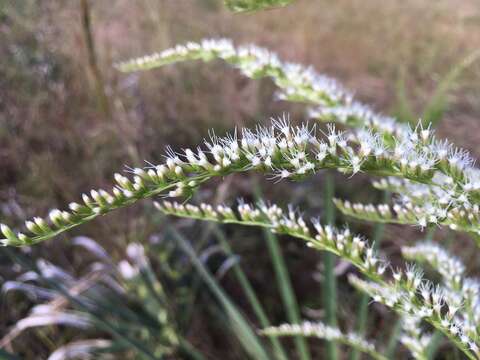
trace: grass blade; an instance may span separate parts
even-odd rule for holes
[[[389,337],[389,340],[387,344],[385,356],[390,359],[396,358],[395,357],[395,352],[398,345],[398,341],[402,330],[402,320],[398,319]]]
[[[267,245],[274,268],[277,281],[286,312],[288,321],[293,324],[300,324],[301,320],[297,301],[292,287],[291,282],[285,262],[282,252],[278,243],[278,239],[274,234],[263,228],[264,235],[266,239]],[[307,342],[303,336],[296,336],[294,339],[295,344],[300,359],[307,360],[310,358]]]
[[[258,320],[263,329],[271,325],[255,292],[249,280],[239,264],[238,263],[233,266],[234,274],[239,282],[252,309],[258,319]],[[232,255],[233,252],[227,240],[223,231],[217,226],[214,226],[213,231],[220,243],[220,244],[227,255]],[[272,336],[270,339],[276,357],[280,360],[288,360],[287,356],[278,338]]]
[[[274,269],[277,283],[282,298],[288,321],[293,324],[301,324],[299,307],[295,296],[286,264],[280,247],[278,242],[278,238],[270,231],[266,229],[263,229],[264,236],[266,240],[267,245]],[[311,358],[306,339],[301,336],[294,336],[294,341],[298,354],[300,360],[308,360]],[[258,201],[263,198],[260,187],[256,185],[255,190],[255,196]]]
[[[324,266],[324,279],[322,288],[323,302],[326,315],[325,320],[326,324],[337,328],[336,309],[337,297],[336,280],[334,271],[335,263],[335,256],[328,252],[324,252],[323,256]],[[324,191],[325,217],[325,221],[327,224],[334,225],[335,219],[335,207],[332,200],[334,196],[334,179],[332,174],[326,174],[325,178]],[[327,358],[330,360],[336,360],[338,357],[338,350],[337,345],[333,342],[327,342]]]
[[[282,7],[288,5],[295,0],[224,0],[226,7],[230,10],[234,12],[243,12],[263,10],[272,8],[277,7]]]
[[[44,278],[45,282],[50,286],[60,292],[65,298],[69,300],[72,305],[81,310],[88,313],[91,318],[99,328],[112,334],[113,336],[129,346],[133,349],[135,349],[142,359],[154,359],[156,358],[145,345],[130,337],[115,325],[104,319],[98,314],[89,310],[89,308],[81,301],[77,297],[73,296],[64,288],[54,281]],[[12,261],[28,269],[39,272],[38,268],[31,261],[20,254],[18,254],[8,248],[4,248],[3,250]]]
[[[364,336],[366,332],[368,321],[368,308],[370,296],[362,292],[358,294],[361,296],[360,301],[359,309],[357,315],[357,333],[362,336]],[[385,224],[381,223],[377,223],[374,225],[373,238],[374,243],[373,245],[376,250],[378,248],[383,236],[385,228]],[[360,353],[358,350],[354,349],[351,354],[350,359],[353,360],[360,360]],[[388,202],[389,196],[388,192],[384,192],[383,195],[382,203]]]
[[[199,259],[196,253],[186,239],[179,233],[171,227],[170,232],[190,259],[194,267],[198,272],[201,277],[218,300],[222,305],[232,322],[232,326],[240,342],[253,359],[268,360],[269,358],[261,342],[251,328],[247,321],[233,303],[214,278]]]
[[[436,331],[433,334],[429,344],[426,351],[428,360],[432,360],[435,359],[439,348],[442,342],[443,338],[442,332]]]
[[[425,107],[422,117],[424,124],[431,124],[434,126],[440,121],[448,105],[446,95],[455,84],[457,80],[463,72],[480,58],[480,50],[477,49],[468,55],[452,67],[447,74],[443,77],[427,105]]]

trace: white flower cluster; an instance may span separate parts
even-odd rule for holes
[[[395,118],[376,113],[368,106],[364,104],[345,97],[344,103],[333,106],[321,106],[310,108],[308,112],[310,118],[320,120],[326,122],[335,122],[343,124],[349,127],[358,128],[368,128],[382,134],[386,134],[400,138],[403,138],[409,131],[408,124],[398,123]]]
[[[467,327],[465,322],[459,319],[459,314],[464,310],[456,299],[452,299],[442,287],[434,285],[423,278],[423,273],[413,266],[409,266],[405,271],[394,271],[393,276],[394,280],[390,282],[365,281],[353,275],[348,276],[350,283],[358,289],[370,295],[375,301],[395,310],[401,315],[402,319],[408,317],[413,318],[417,321],[425,320],[439,330],[446,336],[471,359],[480,358],[480,350],[478,346],[479,334],[477,329],[473,330]],[[415,346],[417,350],[421,348],[423,343],[422,337],[410,332],[410,344]]]
[[[345,90],[336,80],[317,73],[313,68],[294,63],[282,62],[277,55],[266,49],[251,45],[235,47],[229,39],[206,39],[198,43],[189,43],[157,53],[128,61],[117,65],[121,71],[130,71],[145,70],[177,62],[201,59],[205,61],[209,61],[219,58],[239,69],[247,76],[252,78],[271,77],[282,92],[280,98],[293,101],[302,101],[311,103],[320,107],[311,110],[311,116],[322,120],[342,123],[352,127],[361,128],[368,128],[376,132],[390,135],[403,142],[406,160],[429,162],[429,153],[434,152],[440,157],[445,156],[460,169],[471,166],[470,157],[463,151],[454,150],[448,143],[434,141],[428,145],[432,148],[423,156],[416,156],[409,157],[412,140],[416,143],[419,138],[411,139],[409,129],[407,125],[396,122],[394,118],[378,114],[366,105],[353,100],[352,94]],[[425,139],[430,136],[430,129],[422,129],[418,136]],[[475,180],[473,184],[479,183]]]
[[[268,205],[264,203],[255,206],[241,202],[236,209],[221,205],[214,207],[205,203],[198,206],[190,204],[185,205],[175,202],[164,201],[160,203],[155,203],[156,207],[166,214],[197,219],[262,227],[268,228],[275,233],[286,234],[306,240],[308,246],[329,251],[348,260],[364,272],[369,273],[370,277],[377,279],[381,278],[387,268],[388,263],[379,257],[375,250],[369,246],[367,242],[359,236],[354,236],[348,228],[341,230],[328,225],[324,226],[317,220],[313,219],[309,225],[298,212],[291,209],[286,213],[276,205]]]
[[[407,125],[399,123],[393,118],[376,113],[369,107],[357,101],[335,81],[301,65],[281,62],[276,55],[265,49],[251,45],[235,48],[231,41],[223,39],[217,40],[208,39],[198,43],[191,43],[119,65],[120,69],[127,71],[141,70],[179,61],[202,59],[207,61],[219,58],[240,69],[245,75],[254,78],[271,76],[282,92],[280,98],[295,101],[304,101],[317,105],[310,110],[310,116],[318,120],[338,122],[354,128],[366,128],[370,131],[379,134],[383,143],[380,149],[386,146],[392,148],[402,167],[404,176],[415,179],[419,171],[426,172],[434,168],[445,176],[436,175],[435,186],[427,185],[430,196],[418,206],[412,193],[402,194],[402,200],[406,207],[399,210],[422,226],[442,221],[453,229],[459,229],[478,233],[480,229],[476,225],[480,219],[478,204],[480,200],[480,178],[478,169],[473,167],[473,161],[466,151],[454,147],[447,142],[434,139],[429,128],[421,128],[411,131]],[[351,165],[357,170],[362,159],[352,156]]]
[[[480,314],[480,282],[476,279],[466,277],[465,273],[466,271],[465,266],[461,260],[438,245],[431,242],[423,242],[411,247],[403,247],[402,250],[404,257],[421,262],[426,262],[441,275],[445,286],[444,293],[450,304],[457,304],[457,307],[462,307],[462,311],[456,314],[456,320],[462,324],[462,327],[467,334],[472,337],[478,336],[479,332]]]
[[[371,356],[373,358],[379,360],[386,360],[387,358],[378,352],[373,343],[369,342],[356,333],[344,333],[337,328],[329,326],[320,322],[314,322],[306,321],[300,324],[283,324],[278,326],[265,328],[260,331],[260,334],[270,336],[297,336],[314,337],[330,341],[335,341],[351,347]]]
[[[426,262],[441,275],[446,285],[453,290],[460,290],[465,274],[465,267],[462,261],[438,245],[430,241],[417,243],[413,246],[408,246],[402,247],[402,253],[405,258],[422,262]]]
[[[351,98],[350,94],[333,79],[319,74],[312,67],[306,68],[299,64],[280,61],[277,55],[264,48],[253,45],[235,47],[230,39],[205,39],[198,43],[189,42],[185,45],[178,45],[173,48],[118,64],[116,68],[126,72],[150,69],[178,62],[190,60],[200,60],[209,61],[219,58],[237,68],[245,75],[252,78],[271,77],[282,91],[278,95],[280,99],[310,102],[310,103],[331,105],[339,102],[345,98]]]
[[[472,202],[476,201],[476,194],[468,197],[463,192],[454,190],[459,188],[450,181],[445,181],[446,176],[437,172],[431,181],[437,186],[428,185],[392,177],[373,182],[376,188],[390,191],[398,194],[395,203],[391,206],[387,204],[369,204],[353,203],[336,199],[335,203],[340,210],[347,215],[364,220],[387,223],[414,224],[424,227],[430,224],[447,226],[453,230],[469,232],[477,235],[480,234],[480,205]]]
[[[223,176],[233,173],[254,170],[272,173],[274,178],[280,179],[287,178],[297,179],[313,174],[320,169],[333,168],[348,174],[364,171],[373,174],[385,174],[408,178],[421,183],[428,183],[433,177],[434,172],[441,170],[433,160],[428,163],[404,163],[406,143],[400,142],[392,147],[388,147],[377,134],[366,130],[347,133],[337,131],[331,125],[326,133],[316,133],[315,126],[292,126],[286,118],[272,121],[271,127],[259,127],[254,131],[247,128],[221,138],[212,133],[202,148],[196,150],[186,149],[181,153],[176,153],[171,149],[167,150],[166,160],[163,164],[131,169],[132,179],[120,174],[115,174],[116,186],[109,192],[102,190],[93,190],[88,194],[82,194],[83,204],[73,203],[69,205],[70,211],[51,210],[48,221],[38,217],[26,222],[26,227],[32,235],[21,233],[15,234],[7,225],[2,225],[1,229],[5,237],[4,244],[13,245],[33,244],[56,235],[71,228],[117,208],[128,205],[138,200],[162,193],[172,197],[191,195],[200,184],[215,176]],[[420,140],[416,131],[412,129],[408,138],[417,140],[408,151],[410,155],[421,151],[428,146],[429,142],[427,138]],[[452,183],[452,193],[458,187],[458,183]]]
[[[258,206],[242,203],[235,209],[221,205],[216,207],[206,204],[198,206],[188,204],[186,205],[166,201],[155,204],[163,213],[182,217],[260,227],[265,227],[276,233],[287,234],[305,240],[310,247],[331,252],[350,262],[371,280],[366,282],[351,275],[349,279],[354,286],[371,295],[374,300],[381,303],[403,315],[425,320],[441,331],[472,359],[480,355],[477,343],[480,334],[477,330],[469,327],[465,319],[469,319],[461,299],[454,297],[451,292],[424,279],[423,273],[418,267],[409,265],[403,270],[392,270],[390,281],[385,274],[390,267],[365,240],[352,234],[348,229],[341,230],[330,226],[323,226],[315,219],[310,222],[305,221],[298,211],[290,209],[286,212],[276,205],[267,205],[261,202]]]
[[[419,318],[406,315],[402,316],[402,333],[400,337],[400,341],[411,353],[415,359],[428,359],[429,357],[427,351],[432,339],[432,334],[428,332],[422,330],[421,326],[421,322]]]

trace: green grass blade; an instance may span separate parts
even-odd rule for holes
[[[190,359],[197,360],[205,360],[205,358],[201,352],[197,349],[186,339],[180,336],[179,335],[179,340],[180,350],[182,351],[189,356]]]
[[[237,262],[233,267],[234,274],[243,290],[248,301],[262,328],[270,327],[271,325],[259,300],[251,284],[241,266]],[[233,252],[227,240],[223,231],[217,226],[214,226],[213,231],[219,241],[220,244],[225,253],[229,255],[233,255]],[[288,360],[287,356],[278,338],[272,336],[270,339],[273,350],[277,359],[282,360]]]
[[[357,316],[357,333],[362,336],[364,336],[366,332],[368,323],[368,305],[371,298],[366,294],[362,292],[359,293],[360,297],[360,302],[358,311]],[[374,242],[373,246],[376,250],[378,248],[383,236],[385,228],[385,224],[381,223],[376,223],[374,226],[373,236],[372,238]],[[353,349],[350,358],[352,360],[360,360],[360,353],[357,349]],[[388,192],[384,192],[383,195],[382,203],[388,202],[389,196]]]
[[[398,341],[401,333],[402,327],[402,320],[398,319],[396,322],[394,327],[391,333],[387,344],[385,356],[390,359],[394,359],[395,357],[395,353],[398,345]]]
[[[452,67],[448,73],[443,78],[440,82],[425,108],[422,117],[423,124],[432,124],[433,127],[441,120],[444,113],[447,108],[448,104],[446,97],[448,93],[455,84],[458,79],[463,72],[480,58],[480,50],[478,49],[469,54],[464,58]]]
[[[395,84],[395,97],[396,99],[393,111],[394,115],[401,121],[413,124],[418,120],[416,115],[415,115],[413,106],[409,99],[407,92],[406,79],[406,71],[404,66],[400,68],[399,74],[397,80]]]
[[[263,229],[271,259],[273,264],[277,281],[286,312],[288,321],[293,324],[298,324],[301,322],[298,304],[292,287],[291,282],[285,262],[282,252],[278,243],[278,239],[274,234],[267,230]],[[306,339],[301,336],[296,336],[294,339],[295,345],[297,349],[298,355],[301,360],[306,360],[310,359],[310,355]]]
[[[293,324],[301,324],[299,307],[295,296],[286,264],[285,260],[278,242],[278,238],[270,231],[264,228],[263,231],[266,241],[271,260],[273,265],[277,283],[285,309],[288,321]],[[311,358],[306,338],[300,336],[295,336],[294,341],[298,354],[299,359],[304,360],[308,360]],[[255,189],[255,193],[257,200],[262,199],[261,189],[257,186]]]
[[[226,7],[230,10],[234,12],[240,12],[255,11],[267,9],[275,7],[282,7],[288,5],[295,0],[224,0]]]
[[[233,303],[214,278],[199,259],[197,255],[187,240],[179,233],[175,229],[170,229],[170,232],[183,250],[189,257],[194,267],[198,272],[201,277],[218,300],[222,305],[232,323],[232,327],[240,342],[253,359],[265,360],[269,359],[265,349],[259,339],[253,331],[247,321]]]
[[[436,355],[441,344],[443,339],[443,336],[441,332],[437,331],[435,331],[429,343],[427,348],[426,353],[428,360],[432,360],[435,359]]]
[[[69,300],[72,305],[81,310],[89,314],[92,320],[103,330],[110,333],[113,336],[129,346],[137,352],[141,359],[156,359],[156,358],[145,345],[132,338],[126,334],[114,324],[103,318],[97,314],[89,310],[89,309],[84,303],[73,296],[63,287],[58,284],[54,281],[48,279],[44,279],[47,284],[62,294],[65,298]],[[9,248],[4,248],[3,250],[12,261],[26,268],[39,273],[39,271],[35,264],[30,261],[30,259],[26,259],[23,255],[17,254]]]
[[[21,360],[21,358],[16,355],[10,353],[2,349],[0,349],[0,359],[7,360]]]
[[[323,302],[326,316],[325,317],[325,323],[333,327],[337,327],[336,310],[337,297],[336,280],[334,272],[335,264],[335,256],[328,252],[324,252],[323,256],[324,266],[324,279],[322,287]],[[327,224],[334,225],[335,219],[335,207],[332,201],[334,194],[334,177],[330,174],[326,174],[325,178],[324,191],[325,217],[325,221]],[[336,343],[329,341],[331,342],[327,342],[327,358],[330,360],[334,360],[338,359],[338,349]]]

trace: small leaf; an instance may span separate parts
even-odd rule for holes
[[[290,4],[294,0],[225,0],[225,4],[229,10],[236,12],[241,12],[262,10],[274,7],[282,7]]]

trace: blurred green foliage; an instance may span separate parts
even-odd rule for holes
[[[225,4],[231,11],[238,12],[253,11],[264,10],[269,8],[286,6],[294,1],[292,0],[225,0]]]

